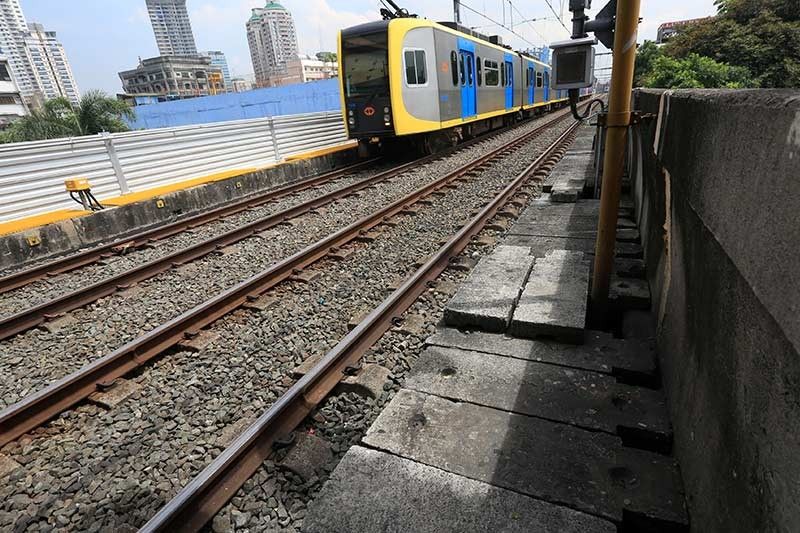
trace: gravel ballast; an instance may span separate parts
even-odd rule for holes
[[[59,419],[0,450],[21,465],[0,490],[0,529],[39,531],[60,527],[71,530],[122,530],[139,527],[209,462],[241,431],[293,384],[292,370],[310,355],[326,353],[346,332],[349,319],[375,307],[387,294],[387,287],[414,271],[414,263],[429,256],[480,207],[503,187],[568,125],[565,121],[514,153],[420,209],[416,216],[402,216],[374,242],[349,245],[355,253],[344,261],[323,260],[309,269],[320,276],[309,283],[287,282],[270,291],[278,303],[261,312],[235,311],[211,327],[220,337],[200,352],[174,351],[128,378],[139,387],[133,396],[110,411],[88,404],[63,414]],[[42,335],[28,341],[50,350],[73,350],[60,364],[60,370],[70,367],[77,353],[83,355],[82,363],[164,320],[163,315],[216,293],[231,278],[240,279],[249,268],[262,269],[278,254],[285,257],[305,234],[312,241],[333,230],[331,219],[344,220],[341,225],[358,218],[359,201],[369,207],[389,201],[379,187],[360,198],[348,198],[304,219],[301,226],[276,229],[273,238],[244,240],[236,252],[195,262],[190,276],[175,270],[141,284],[139,296],[113,296],[74,314],[80,324],[93,324],[85,335],[32,331],[1,345],[23,346],[23,337]],[[365,362],[381,364],[392,372],[392,378],[377,401],[351,394],[334,395],[321,406],[310,427],[301,428],[331,441],[335,459],[357,440],[398,388],[462,274],[448,270],[440,278],[436,289],[429,289],[406,315],[420,316],[415,333],[388,332],[365,358]],[[295,530],[301,526],[307,504],[326,476],[305,480],[269,460],[215,520],[213,530]],[[476,156],[473,152],[434,164],[444,167],[433,171],[429,166],[392,183],[399,196]],[[465,254],[479,256],[485,248],[471,244]]]

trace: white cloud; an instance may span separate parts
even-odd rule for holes
[[[327,0],[310,0],[303,2],[286,2],[286,7],[292,11],[298,31],[299,44],[301,52],[308,53],[321,50],[335,50],[336,46],[337,33],[340,29],[380,19],[378,10],[368,10],[360,13],[354,12],[342,7],[333,8]]]

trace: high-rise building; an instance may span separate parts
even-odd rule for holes
[[[198,55],[185,0],[146,0],[146,4],[158,47],[160,56],[194,56]]]
[[[211,65],[221,68],[225,85],[228,90],[232,90],[233,86],[230,72],[226,57],[224,53],[220,51],[208,51],[203,54],[211,59]]]
[[[78,89],[63,47],[56,37],[56,33],[45,29],[41,24],[27,24],[18,0],[0,0],[0,53],[7,58],[12,77],[24,99],[29,103],[36,103],[48,98],[65,97],[76,103],[79,98]]]
[[[56,33],[45,29],[43,25],[36,23],[30,23],[22,41],[24,51],[27,61],[32,67],[31,73],[36,90],[40,92],[45,99],[64,97],[76,104],[80,98],[78,88],[62,44],[57,40]]]
[[[27,24],[18,0],[0,0],[0,53],[7,58],[12,77],[23,96],[29,96],[34,92],[31,80],[31,68],[25,59],[21,44],[23,36],[27,29]]]
[[[296,29],[290,12],[279,3],[270,0],[264,8],[253,8],[251,17],[246,24],[249,45],[257,86],[262,87],[273,86],[280,83],[276,80],[287,75],[287,64],[298,57],[298,48]]]
[[[11,70],[8,61],[5,57],[0,56],[0,130],[4,129],[6,126],[18,118],[27,114],[27,110],[24,104],[19,90],[11,75]]]

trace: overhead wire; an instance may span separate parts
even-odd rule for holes
[[[548,40],[534,27],[531,20],[525,20],[525,17],[519,9],[509,0],[509,3],[513,9],[517,11],[521,18],[522,16],[523,21],[527,23],[536,34],[540,36],[545,44],[547,44]]]
[[[504,24],[497,21],[477,10],[462,2],[461,1],[460,5],[470,11],[482,17],[496,25],[505,29],[511,33],[524,41],[535,48],[537,45]]]

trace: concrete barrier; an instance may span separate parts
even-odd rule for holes
[[[646,122],[636,143],[642,148],[641,156],[633,158],[634,193],[658,323],[658,344],[661,365],[675,428],[675,450],[682,467],[694,531],[800,531],[800,271],[800,92],[787,90],[749,90],[741,91],[691,90],[670,92],[643,90],[634,94],[636,109],[659,117]]]

